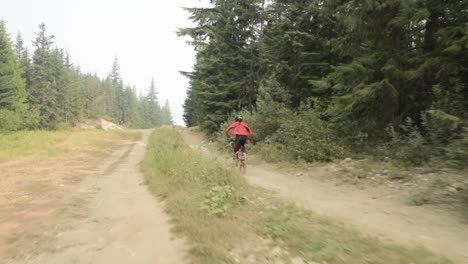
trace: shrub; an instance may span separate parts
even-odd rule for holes
[[[270,100],[271,105],[259,103],[259,111],[251,113],[246,111],[241,112],[244,116],[244,120],[251,126],[254,132],[254,138],[255,142],[260,142],[257,147],[257,151],[264,160],[272,162],[284,161],[288,161],[292,159],[301,159],[307,161],[327,161],[343,156],[344,150],[337,142],[332,129],[325,121],[321,120],[318,113],[311,109],[306,109],[295,114],[285,106]],[[230,120],[223,123],[215,137],[218,144],[223,151],[227,151],[229,147],[224,136],[224,129],[230,124]]]
[[[270,78],[263,81],[259,90],[259,97],[256,106],[256,111],[252,113],[245,111],[242,112],[244,118],[254,130],[256,141],[262,141],[271,136],[280,128],[282,124],[286,121],[293,115],[293,111],[287,107],[286,102],[290,101],[286,91],[274,78]]]
[[[20,113],[4,109],[0,109],[0,131],[16,131],[20,129],[21,129],[22,124],[21,115]]]
[[[459,134],[461,127],[461,122],[460,118],[451,115],[439,110],[429,110],[422,114],[424,128],[427,132],[428,138],[433,145],[445,144],[449,142],[453,139]]]
[[[291,154],[289,151],[284,145],[273,142],[269,140],[266,141],[261,143],[256,146],[256,151],[260,157],[264,160],[268,162],[274,162],[291,161]]]
[[[431,156],[431,150],[427,143],[427,142],[418,129],[413,123],[409,117],[401,127],[400,125],[400,132],[395,131],[393,127],[388,127],[387,132],[391,138],[389,142],[385,144],[385,148],[390,156],[395,159],[399,160],[408,165],[420,165],[430,160]]]
[[[446,163],[451,166],[461,169],[468,169],[468,129],[465,129],[464,134],[463,132],[459,138],[453,141],[445,148],[445,155]]]
[[[29,129],[27,130],[38,129],[40,120],[40,115],[38,110],[34,108],[26,108],[17,111],[13,111],[4,109],[0,109],[0,132],[19,131],[17,130]]]
[[[406,140],[401,147],[400,152],[397,157],[404,162],[413,165],[421,165],[425,163],[430,160],[431,154],[430,147],[427,145],[426,141],[420,133],[420,132],[415,130],[407,136]]]
[[[293,115],[292,111],[282,104],[274,101],[270,101],[268,102],[259,102],[257,110],[254,114],[249,116],[244,114],[246,120],[253,129],[255,133],[256,140],[261,141],[272,135],[280,129],[281,125],[289,119]]]
[[[22,125],[22,129],[27,129],[29,130],[38,129],[40,124],[40,113],[39,109],[32,107],[31,107],[28,109],[23,113],[22,114],[22,121],[23,119]]]
[[[202,203],[202,209],[206,210],[210,214],[221,216],[226,216],[229,206],[233,199],[237,203],[235,204],[239,205],[244,202],[246,198],[240,194],[240,193],[236,188],[228,184],[223,185],[215,185],[209,188],[205,193],[205,197]]]
[[[333,131],[326,122],[320,119],[319,114],[312,109],[309,109],[293,115],[289,119],[282,123],[278,131],[272,138],[273,141],[280,144],[284,144],[286,149],[297,159],[302,159],[306,161],[329,161],[335,158],[341,158],[344,154],[344,150],[337,142]]]
[[[282,104],[276,102],[268,99],[267,101],[259,101],[258,103],[257,110],[253,112],[245,110],[240,112],[243,116],[246,123],[251,127],[254,132],[254,142],[260,142],[265,140],[276,132],[284,122],[292,116],[292,111]],[[230,147],[226,143],[226,138],[224,134],[225,128],[231,124],[236,113],[232,113],[225,122],[221,123],[219,131],[215,134],[215,140],[222,149],[224,151]]]

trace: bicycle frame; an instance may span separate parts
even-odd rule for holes
[[[246,170],[246,163],[247,155],[245,151],[243,150],[245,147],[246,146],[242,146],[235,154],[236,162],[236,166],[242,174],[245,174]],[[231,142],[230,146],[234,148],[234,142]]]
[[[236,156],[237,166],[240,172],[244,174],[246,171],[246,154],[241,148],[237,151]]]

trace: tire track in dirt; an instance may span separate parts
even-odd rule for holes
[[[365,233],[385,240],[408,245],[423,245],[438,254],[445,255],[456,263],[463,264],[468,263],[468,225],[462,223],[453,217],[442,212],[436,212],[424,207],[414,207],[395,202],[382,199],[373,199],[372,195],[363,191],[353,190],[344,186],[333,186],[329,183],[324,183],[312,178],[298,178],[293,175],[286,175],[262,166],[250,166],[246,176],[251,184],[277,192],[282,197],[292,201],[305,208],[312,210],[316,213],[337,218],[356,227]]]
[[[135,143],[128,155],[122,158],[121,162],[107,174],[99,177],[94,187],[98,190],[89,201],[89,205],[87,217],[73,224],[74,228],[61,233],[57,242],[57,250],[49,253],[42,253],[27,263],[61,264],[66,263],[111,263],[115,264],[124,263],[148,263],[181,264],[186,263],[185,254],[186,250],[184,241],[177,239],[173,239],[170,229],[169,219],[164,210],[164,205],[156,200],[143,183],[143,178],[139,164],[144,156],[146,143],[149,137],[150,131],[143,131],[143,140]]]

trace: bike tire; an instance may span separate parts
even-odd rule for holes
[[[245,174],[246,170],[245,163],[243,161],[239,161],[238,163],[238,167],[239,171],[241,174]]]
[[[247,161],[246,163],[247,159],[247,155],[244,153],[243,152],[243,157],[242,159],[238,159],[238,167],[241,174],[245,174],[246,173]]]

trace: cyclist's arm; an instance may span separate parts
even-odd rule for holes
[[[234,128],[236,124],[237,123],[234,123],[232,124],[228,127],[226,128],[225,133],[227,138],[230,138],[230,130]]]
[[[249,134],[248,136],[251,141],[253,137],[253,132],[252,130],[247,123],[244,123],[245,126]]]

